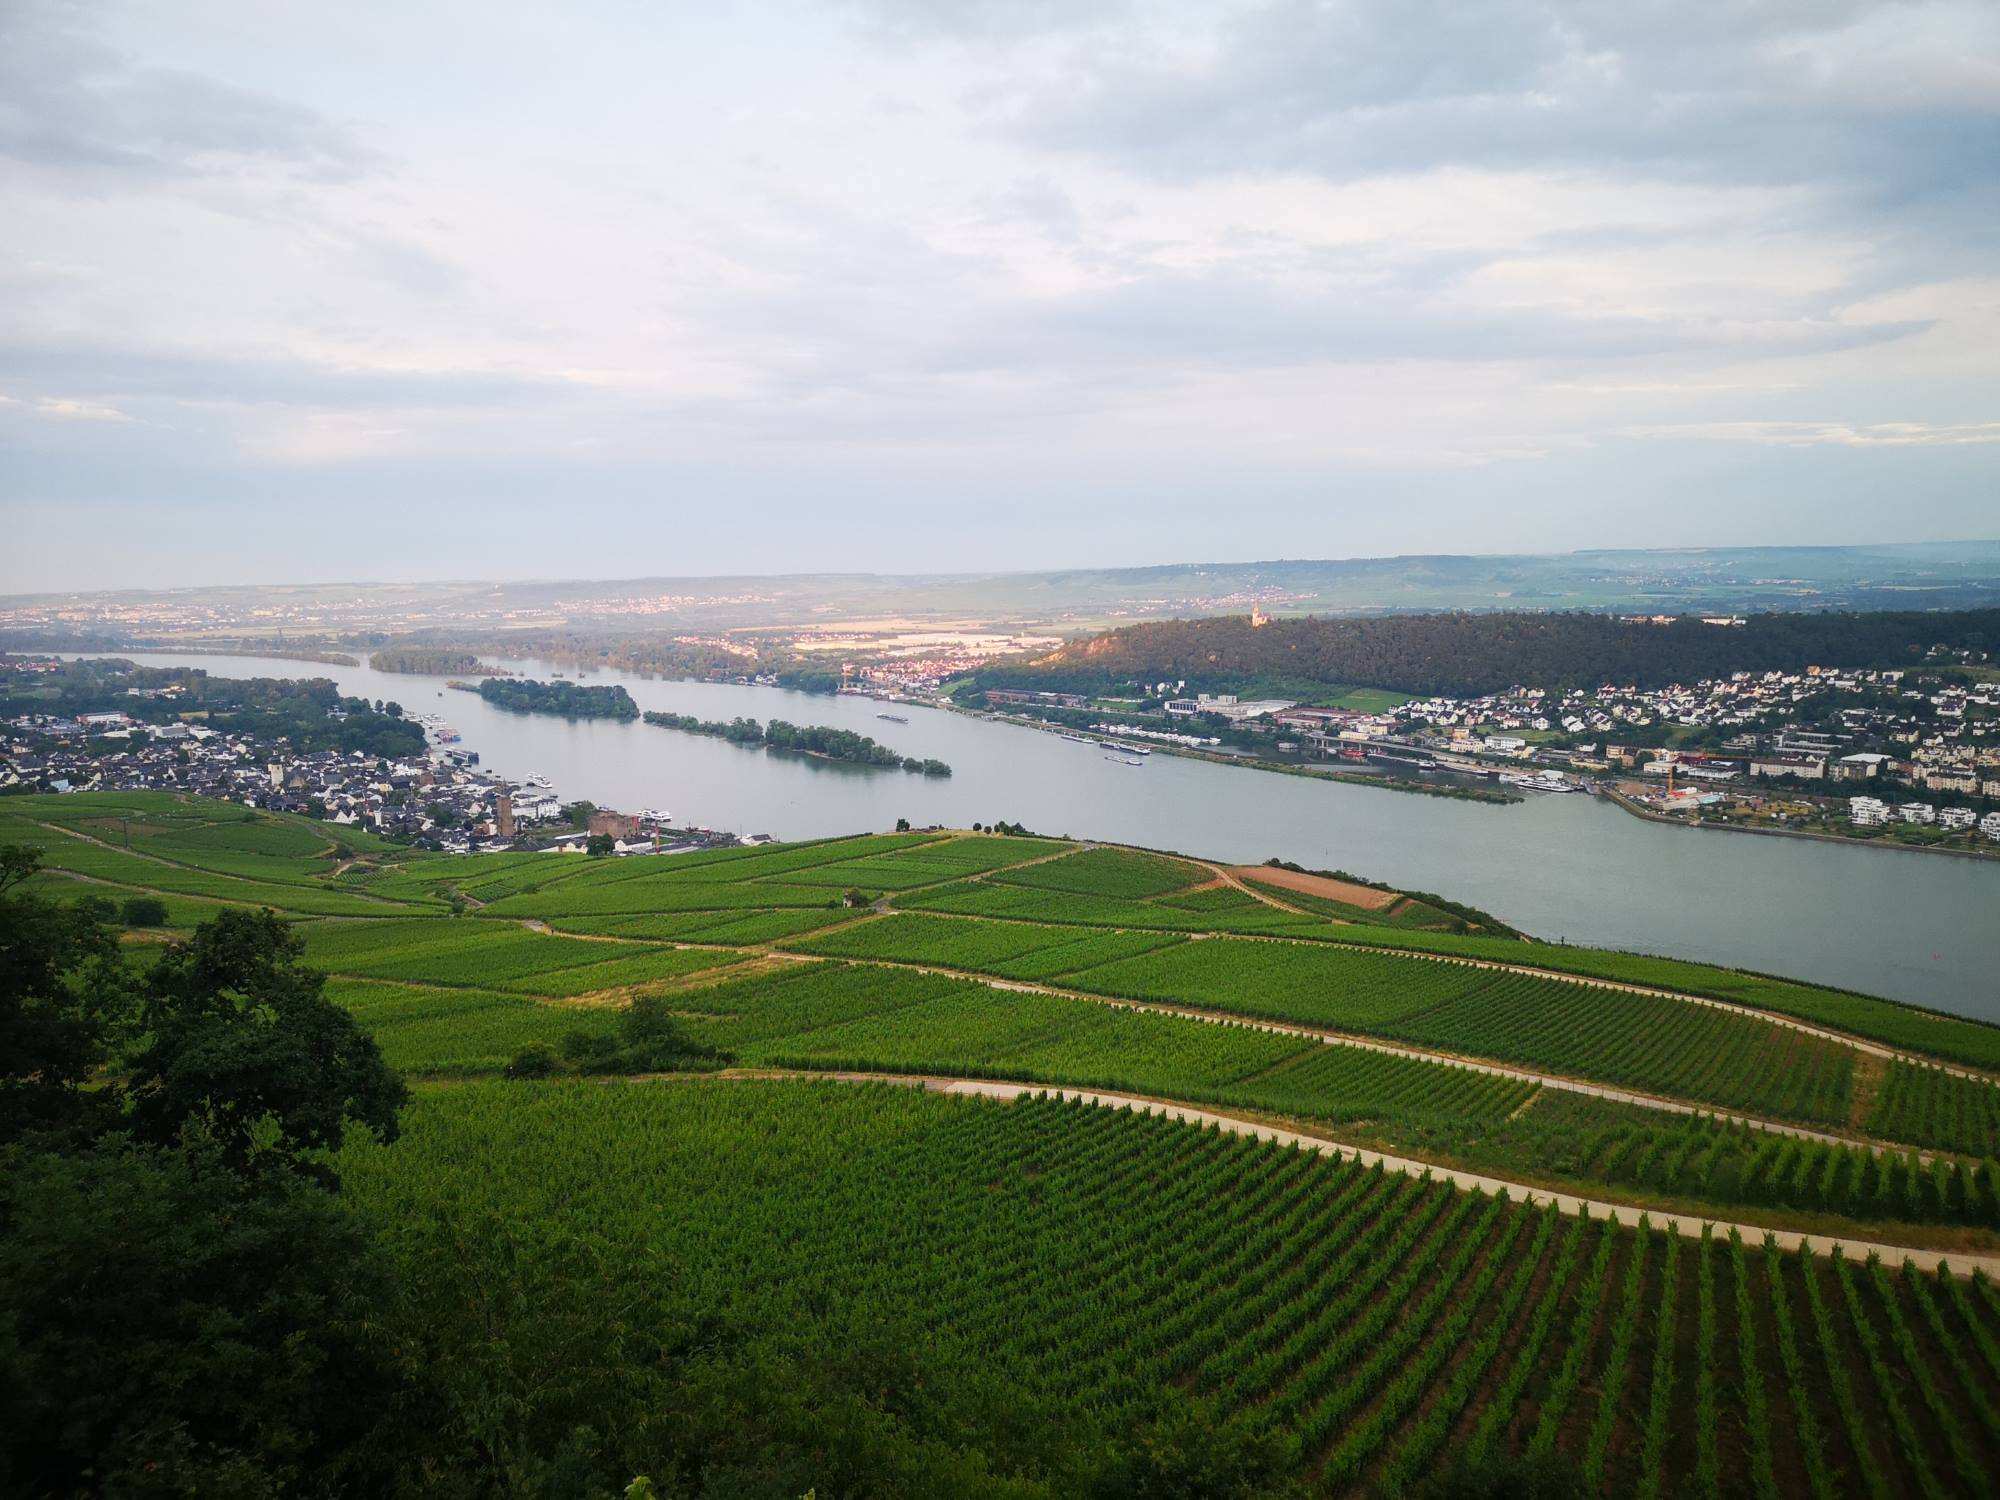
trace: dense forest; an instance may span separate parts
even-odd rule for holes
[[[802,753],[864,766],[901,769],[929,776],[951,776],[951,767],[940,760],[905,757],[867,736],[828,725],[801,726],[774,719],[766,726],[755,719],[739,717],[731,721],[703,721],[694,716],[648,711],[643,717],[647,724],[718,738],[739,744],[761,745],[774,750]]]
[[[378,653],[371,663],[382,667],[381,657],[405,654],[417,658],[477,663],[479,651],[515,658],[531,658],[589,670],[622,670],[657,677],[728,681],[767,677],[790,690],[832,694],[842,686],[841,673],[816,659],[764,641],[733,645],[721,641],[650,634],[610,634],[570,629],[506,631],[468,629],[434,641],[412,640]],[[491,669],[476,665],[384,667],[393,670],[495,675]]]
[[[1065,646],[1036,662],[990,666],[973,676],[974,686],[1092,691],[1118,683],[1172,680],[1211,690],[1273,682],[1381,687],[1416,693],[1475,695],[1522,685],[1555,689],[1610,684],[1656,687],[1742,671],[1795,670],[1808,666],[1911,666],[1933,645],[1992,653],[2000,650],[2000,609],[1950,612],[1780,613],[1749,615],[1741,624],[1713,625],[1685,616],[1661,624],[1590,613],[1455,613],[1366,618],[1274,620],[1256,628],[1243,616],[1138,624]]]
[[[369,658],[369,666],[382,672],[430,675],[476,675],[490,677],[510,676],[505,669],[482,662],[475,653],[445,647],[393,646],[374,651]]]
[[[97,712],[121,712],[145,726],[191,721],[221,732],[289,742],[299,752],[358,751],[383,758],[420,754],[426,745],[423,729],[405,719],[399,705],[343,696],[328,679],[219,678],[199,669],[142,667],[122,658],[69,661],[51,672],[0,662],[0,719],[35,714],[66,718]]]
[[[481,682],[477,691],[487,702],[511,711],[557,715],[570,718],[606,718],[626,721],[639,717],[639,708],[623,686],[586,686],[568,681],[542,682],[530,679],[487,679]]]

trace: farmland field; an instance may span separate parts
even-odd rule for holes
[[[1068,977],[1072,987],[1132,998],[1168,1002],[1337,1028],[1374,1030],[1472,990],[1486,977],[1481,971],[1443,964],[1417,962],[1307,944],[1260,942],[1218,937],[1084,970]]]
[[[1458,995],[1432,1009],[1392,1021],[1384,1029],[1390,1034],[1472,1055],[1545,1066],[1558,1071],[1785,1118],[1838,1124],[1847,1120],[1853,1055],[1850,1049],[1753,1018],[1657,997],[1594,990],[1590,986],[1525,976],[1485,973]]]
[[[336,974],[436,984],[486,985],[560,969],[595,964],[624,955],[645,953],[645,947],[532,932],[516,926],[470,920],[420,920],[398,922],[317,924],[306,931],[306,961]]]
[[[741,960],[738,954],[710,949],[660,949],[550,970],[539,970],[519,978],[491,980],[496,988],[512,992],[560,998],[591,994],[601,991],[658,985],[727,966]],[[623,951],[614,945],[600,945],[613,955]]]
[[[1210,1402],[1220,1448],[1259,1455],[1260,1489],[1392,1490],[1485,1453],[1547,1454],[1608,1494],[1676,1493],[1709,1468],[1730,1490],[1764,1473],[1772,1493],[1978,1493],[2000,1456],[1989,1413],[2000,1308],[1983,1285],[1589,1222],[1121,1111],[1030,1099],[1010,1105],[828,1084],[715,1082],[664,1086],[476,1085],[422,1094],[396,1146],[352,1146],[340,1162],[351,1193],[383,1222],[410,1294],[399,1306],[446,1320],[444,1378],[452,1405],[503,1403],[522,1449],[543,1452],[580,1423],[619,1434],[621,1472],[658,1472],[673,1461],[653,1421],[685,1386],[754,1381],[757,1367],[823,1366],[826,1350],[864,1359],[883,1398],[872,1442],[772,1476],[774,1493],[867,1491],[884,1463],[885,1428],[914,1443],[974,1444],[981,1461],[950,1484],[959,1493],[1073,1493],[1093,1465],[1184,1423],[1192,1402]],[[690,1324],[729,1330],[697,1344],[680,1335]],[[1271,1440],[1244,1450],[1253,1421]]]
[[[1061,858],[998,873],[994,878],[1003,883],[1078,894],[1133,899],[1161,895],[1201,883],[1211,878],[1206,870],[1183,861],[1134,851],[1109,848],[1090,848]]]
[[[614,1023],[610,1012],[586,1008],[553,1006],[518,995],[466,989],[438,989],[364,980],[336,980],[327,987],[330,996],[355,1014],[376,1038],[390,1066],[420,1075],[475,1075],[496,1073],[522,1049],[536,1043],[556,1045],[572,1031],[607,1032]]]
[[[1869,1129],[1885,1137],[1979,1157],[2000,1158],[2000,1089],[1938,1069],[1892,1062],[1869,1119]]]
[[[701,1082],[502,1079],[539,1058],[618,1057],[632,997],[651,993],[688,1050],[616,1065],[649,1076],[679,1068],[990,1078],[1176,1100],[1544,1189],[1992,1257],[2000,1242],[1999,1087],[1687,1001],[1425,956],[1523,960],[1635,983],[1689,971],[1688,988],[1941,1039],[1937,1056],[1980,1052],[1990,1030],[1856,997],[1680,964],[1286,913],[1172,856],[985,835],[903,834],[621,861],[520,854],[421,857],[199,804],[39,805],[0,807],[0,840],[32,834],[65,864],[31,883],[63,900],[162,891],[172,925],[189,926],[225,900],[280,908],[345,1006],[419,1091],[403,1141],[350,1144],[341,1165],[396,1247],[407,1298],[459,1331],[428,1353],[469,1420],[499,1419],[515,1451],[554,1465],[578,1430],[606,1434],[626,1475],[680,1461],[647,1446],[707,1379],[764,1391],[774,1368],[823,1372],[854,1441],[753,1492],[836,1494],[841,1463],[872,1476],[894,1450],[954,1492],[1044,1496],[1144,1490],[1120,1464],[1153,1462],[1199,1431],[1202,1459],[1251,1466],[1249,1493],[1403,1493],[1489,1457],[1553,1466],[1595,1493],[1971,1493],[2000,1455],[2000,1296],[1988,1282],[1606,1226],[1162,1120],[1039,1099],[1001,1105],[856,1084],[727,1077]],[[1459,1065],[1478,1058],[1897,1143],[1875,1151],[1614,1102]],[[1268,1029],[1283,1023],[1396,1039],[1409,1056]]]

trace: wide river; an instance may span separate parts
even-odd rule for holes
[[[143,655],[145,664],[199,666],[218,676],[330,676],[344,692],[443,716],[489,769],[514,779],[540,772],[561,796],[628,810],[665,809],[679,822],[792,839],[892,827],[896,819],[961,826],[1004,819],[1043,832],[1121,841],[1248,863],[1275,856],[1438,893],[1484,908],[1540,937],[1662,953],[1816,980],[2000,1021],[2000,862],[1659,825],[1586,795],[1532,795],[1520,805],[1488,805],[1287,776],[1156,754],[1137,769],[1051,734],[924,707],[597,671],[584,682],[625,685],[643,709],[833,724],[870,735],[906,755],[941,758],[955,768],[950,780],[827,764],[644,725],[511,714],[433,678],[259,658]],[[511,661],[513,669],[547,679],[557,668]],[[907,716],[907,725],[879,720],[882,711]]]

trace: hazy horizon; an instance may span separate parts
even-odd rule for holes
[[[1988,588],[2000,588],[2000,535],[1919,541],[1879,541],[1849,544],[1792,544],[1766,547],[1694,546],[1667,548],[1581,548],[1532,552],[1429,552],[1311,557],[1179,558],[1170,560],[984,569],[915,569],[906,571],[834,569],[751,572],[693,572],[569,574],[539,573],[389,577],[267,578],[244,581],[202,581],[100,588],[0,591],[0,603],[34,598],[159,593],[245,592],[354,588],[382,590],[467,587],[600,589],[623,585],[782,582],[817,580],[875,581],[884,583],[1065,578],[1078,576],[1268,569],[1272,570],[1460,563],[1560,564],[1569,560],[1688,559],[1745,557],[1763,553],[1872,554],[1884,556],[1937,549],[1992,549],[1993,578],[1975,574]],[[1678,593],[1670,587],[1662,597],[1691,607],[1692,592],[1684,586]],[[1874,580],[1882,588],[1908,587],[1892,577]],[[1977,567],[1972,559],[1953,557],[1944,560]],[[1520,607],[1531,610],[1551,607],[1530,602]],[[1620,609],[1643,602],[1636,595]],[[1447,609],[1463,606],[1440,604],[1428,608]]]
[[[24,0],[0,12],[0,591],[333,581],[1015,571],[1227,560],[1953,540],[1991,530],[2000,459],[2000,7],[1966,1],[1608,7],[1571,0],[1174,5],[902,0],[670,10],[595,1],[571,7]]]

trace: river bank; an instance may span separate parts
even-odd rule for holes
[[[1689,819],[1651,809],[1635,801],[1608,784],[1602,784],[1594,788],[1599,794],[1631,815],[1649,822],[1694,830],[1731,832],[1789,839],[1807,840],[1844,846],[1913,854],[1940,855],[1976,861],[2000,863],[2000,851],[1905,844],[1878,838],[1864,838],[1815,830],[1765,827],[1719,821]]]
[[[1224,766],[1250,769],[1328,782],[1452,799],[1506,805],[1522,801],[1522,796],[1492,788],[1423,782],[1407,778],[1276,761],[1251,755],[1234,755],[1173,744],[1131,741],[1129,748],[1143,748],[1147,754],[1167,755]],[[914,706],[929,707],[1061,737],[1084,733],[1047,721],[1002,713],[992,710],[966,708],[942,697],[936,700],[889,699]],[[1114,747],[1128,747],[1128,739],[1121,739],[1115,731],[1094,731],[1084,737]]]
[[[830,724],[877,737],[900,754],[950,763],[954,777],[889,776],[805,757],[744,755],[720,739],[654,732],[645,724],[504,713],[473,693],[449,693],[443,679],[330,666],[279,672],[269,660],[190,657],[183,663],[225,676],[328,676],[350,694],[448,718],[484,768],[517,780],[544,775],[564,798],[623,808],[674,808],[676,822],[798,839],[890,828],[902,817],[916,826],[1016,823],[1041,831],[1151,847],[1189,849],[1237,865],[1282,858],[1309,869],[1346,869],[1401,889],[1438,891],[1546,939],[1680,957],[1865,991],[1988,1020],[2000,1020],[2000,861],[1910,860],[1889,866],[1832,840],[1687,838],[1593,796],[1536,796],[1511,805],[1433,796],[1376,797],[1373,784],[1297,775],[1247,775],[1225,763],[1154,753],[1142,769],[1109,763],[1099,748],[926,704],[655,678],[601,669],[587,680],[624,685],[642,708],[726,720],[739,716]],[[549,677],[551,664],[506,658],[501,664],[525,677]],[[877,719],[884,706],[910,720],[904,725]]]

